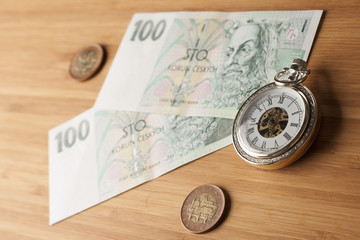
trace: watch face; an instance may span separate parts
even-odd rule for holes
[[[266,90],[255,93],[254,97],[243,106],[244,109],[240,115],[236,117],[235,122],[238,126],[237,135],[240,145],[246,153],[254,157],[264,157],[275,156],[282,153],[291,147],[302,134],[307,124],[308,118],[308,102],[302,93],[294,88],[274,85]]]

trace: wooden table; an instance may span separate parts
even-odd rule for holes
[[[67,1],[63,0],[41,1],[12,1],[0,2],[0,173],[0,239],[226,239],[360,239],[360,68],[360,1],[330,1],[326,0],[308,1],[250,1],[246,0],[202,1],[191,0],[175,1]],[[239,159],[231,145],[200,159],[52,226],[48,226],[48,130],[79,114],[93,105],[132,15],[136,12],[190,11],[300,10],[301,9],[322,9],[326,11],[310,57],[309,66],[313,71],[309,81],[304,84],[312,90],[319,100],[323,116],[319,135],[309,152],[298,162],[281,170],[264,171],[253,168]],[[187,232],[180,223],[179,214],[182,201],[193,188],[204,183],[212,183],[220,186],[228,193],[231,203],[227,216],[218,228],[206,234],[196,235]],[[81,83],[72,80],[68,73],[69,63],[74,53],[83,46],[92,42],[103,44],[108,52],[108,58],[102,71],[92,80]]]

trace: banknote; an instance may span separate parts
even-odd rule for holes
[[[322,12],[323,11],[278,11],[229,13],[219,12],[190,12],[143,14],[135,14],[129,25],[95,105],[98,108],[108,107],[116,109],[194,116],[233,118],[241,105],[252,93],[261,87],[273,81],[274,75],[285,66],[289,66],[293,59],[300,58],[307,60]],[[126,96],[127,101],[115,101]]]
[[[57,222],[136,186],[166,173],[180,166],[219,149],[231,143],[232,120],[221,118],[185,116],[111,110],[101,110],[92,108],[69,121],[53,129],[49,133],[50,219],[50,224]]]

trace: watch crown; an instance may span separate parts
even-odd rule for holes
[[[294,59],[292,65],[291,63],[291,67],[289,68],[299,71],[306,70],[307,64],[307,62],[301,59]]]

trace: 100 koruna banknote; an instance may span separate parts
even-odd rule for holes
[[[250,12],[230,13],[208,12],[190,12],[147,14],[138,14],[134,15],[95,105],[100,108],[109,108],[194,116],[233,118],[241,105],[254,91],[271,82],[278,71],[287,66],[296,58],[307,60],[322,11],[278,11],[276,12]],[[127,101],[113,101],[126,96]]]
[[[195,117],[110,110],[96,110],[92,108],[69,121],[49,131],[49,168],[50,174],[49,178],[50,196],[50,224],[52,224],[99,203],[147,181],[151,180],[180,166],[228,145],[231,143],[231,136],[232,120],[228,119],[208,117]]]

